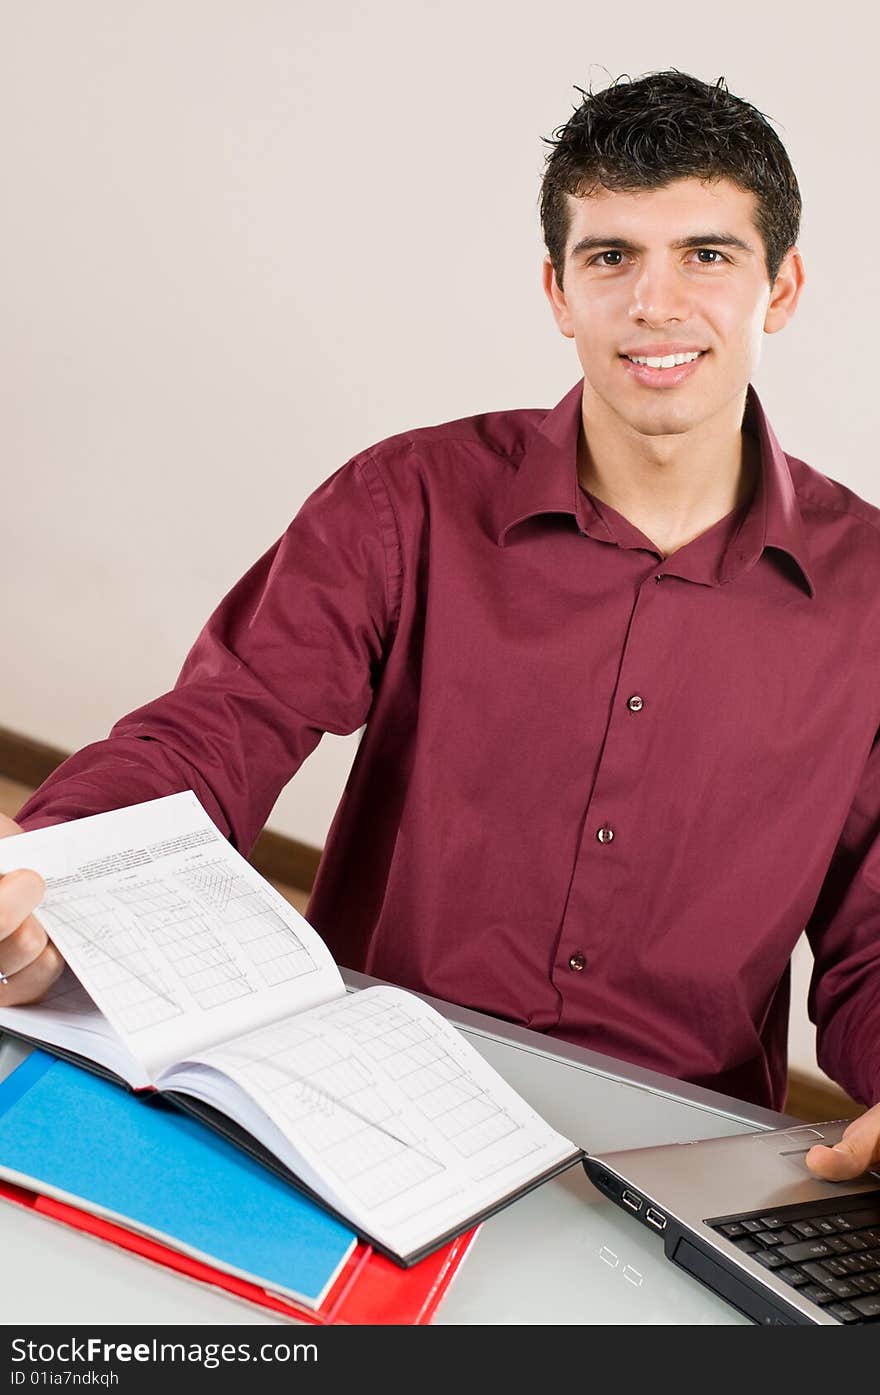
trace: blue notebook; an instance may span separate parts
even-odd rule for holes
[[[68,1202],[153,1237],[177,1249],[314,1309],[319,1306],[357,1244],[354,1232],[207,1127],[162,1101],[135,1096],[116,1084],[36,1050],[0,1083],[0,1175],[9,1181]]]

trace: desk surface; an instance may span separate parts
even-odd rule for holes
[[[436,1315],[434,1324],[740,1324],[748,1321],[665,1259],[662,1242],[597,1193],[579,1165],[529,1194],[485,1222],[473,1248]],[[461,1028],[473,1046],[557,1129],[589,1152],[731,1134],[790,1122],[790,1118],[685,1084],[434,999],[427,999]],[[0,1244],[4,1258],[3,1323],[273,1324],[274,1316],[7,1204],[0,1208]],[[0,1043],[0,1077],[21,1059],[22,1049],[5,1038]],[[373,980],[346,971],[346,983],[355,990]]]

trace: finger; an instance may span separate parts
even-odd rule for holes
[[[42,901],[45,890],[45,884],[41,876],[35,871],[28,869],[17,869],[0,877],[0,941],[18,929],[27,916],[31,914]]]
[[[0,838],[14,835],[23,831],[19,825],[9,817],[4,814],[0,813]]]
[[[838,1143],[830,1148],[824,1145],[816,1145],[807,1152],[805,1160],[808,1167],[814,1174],[828,1180],[836,1181],[851,1179],[866,1171],[880,1159],[880,1107],[875,1106],[849,1124]]]
[[[64,968],[64,961],[57,949],[51,942],[47,942],[45,949],[28,967],[10,977],[6,985],[0,985],[0,1006],[4,1007],[24,1005],[37,1002],[44,997],[47,991],[59,977]]]
[[[49,942],[47,933],[39,921],[32,915],[28,915],[17,929],[0,941],[0,972],[9,977],[22,971],[39,958]]]

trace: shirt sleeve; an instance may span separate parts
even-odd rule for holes
[[[806,931],[815,959],[808,1000],[809,1017],[817,1026],[817,1059],[820,1067],[854,1099],[868,1106],[880,1101],[880,733],[875,740]]]
[[[350,735],[366,721],[391,640],[399,607],[400,549],[393,509],[377,465],[368,454],[344,465],[312,494],[281,538],[249,570],[219,604],[194,643],[173,689],[116,722],[107,739],[87,746],[58,767],[20,811],[17,820],[28,830],[192,788],[222,833],[247,855],[281,790],[326,732]]]

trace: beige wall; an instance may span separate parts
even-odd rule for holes
[[[667,7],[640,0],[619,7],[558,0],[551,11],[521,0],[307,4],[302,0],[4,0],[0,7],[0,159],[3,205],[0,268],[0,448],[3,465],[2,724],[59,746],[76,747],[103,735],[116,716],[170,686],[192,637],[221,594],[283,528],[309,491],[356,450],[398,429],[486,409],[554,403],[580,374],[572,347],[558,336],[541,295],[537,199],[545,136],[568,117],[580,86],[668,65],[717,78],[777,120],[803,186],[808,287],[795,323],[767,345],[758,385],[784,446],[878,502],[874,472],[875,356],[867,351],[880,296],[873,235],[878,210],[872,132],[875,53],[866,5],[810,15],[797,6],[761,5]],[[328,738],[276,805],[270,826],[308,842],[322,842],[356,743]]]

